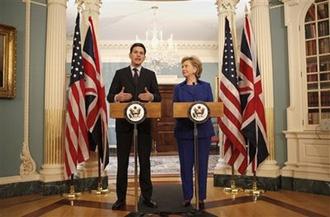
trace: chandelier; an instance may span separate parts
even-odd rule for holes
[[[163,40],[163,32],[158,25],[158,12],[159,6],[152,6],[151,8],[153,12],[153,17],[152,24],[151,28],[147,29],[145,36],[145,41],[143,42],[147,49],[146,64],[147,67],[153,70],[158,74],[160,74],[162,70],[166,68],[170,68],[177,65],[179,61],[177,53],[177,48],[176,44],[173,39],[173,34],[170,34],[170,36],[167,40]],[[136,42],[140,41],[137,35],[136,37]]]

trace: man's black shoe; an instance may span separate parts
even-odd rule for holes
[[[200,210],[204,210],[205,209],[205,205],[203,201],[200,201],[199,204],[199,208]]]
[[[143,198],[142,201],[143,199],[143,204],[148,207],[151,208],[157,208],[158,207],[156,202],[155,202],[151,200],[147,200]]]
[[[183,202],[183,206],[186,207],[187,207],[191,206],[191,202],[188,200],[187,200]]]
[[[117,200],[112,206],[112,210],[120,210],[124,208],[126,206],[126,202],[123,200]]]

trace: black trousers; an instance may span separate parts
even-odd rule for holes
[[[116,132],[117,144],[117,162],[118,166],[117,170],[116,191],[118,200],[124,200],[126,199],[128,172],[129,157],[131,148],[133,144],[133,131],[128,132]],[[144,199],[150,200],[152,195],[152,187],[150,167],[150,161],[151,147],[152,139],[150,134],[146,134],[139,130],[138,135],[138,157],[140,169],[139,180],[140,185],[141,193]]]

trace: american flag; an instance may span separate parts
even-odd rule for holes
[[[88,139],[86,121],[85,99],[84,96],[85,92],[84,69],[82,62],[81,41],[80,31],[79,24],[80,18],[78,13],[76,20],[73,42],[73,46],[71,68],[70,84],[69,85],[67,107],[66,119],[65,134],[65,154],[64,158],[65,168],[64,175],[67,180],[72,174],[76,173],[77,164],[89,159]]]
[[[240,55],[240,70],[239,74],[240,80],[239,87],[243,113],[242,132],[243,133],[247,143],[249,151],[249,163],[252,163],[252,171],[255,172],[258,165],[266,159],[268,155],[267,144],[266,124],[262,90],[261,77],[257,61],[256,48],[250,22],[248,16],[245,17],[244,28],[242,34],[241,50]]]
[[[87,118],[87,122],[89,142],[92,151],[97,151],[102,162],[103,169],[108,165],[109,161],[109,157],[108,134],[107,136],[108,128],[108,123],[107,108],[105,92],[105,88],[103,82],[102,75],[100,69],[100,63],[98,51],[92,18],[89,16],[89,23],[83,48],[83,64],[85,68],[86,80],[85,84],[86,86],[85,98],[86,102]]]
[[[240,97],[238,87],[238,79],[236,71],[234,49],[232,37],[228,19],[226,17],[225,22],[225,41],[223,55],[222,70],[222,74],[220,77],[220,88],[219,93],[220,99],[224,105],[224,114],[221,118],[219,122],[220,128],[224,135],[223,144],[224,142],[224,158],[229,165],[234,165],[234,168],[242,174],[246,171],[247,165],[247,161],[245,145],[245,141],[243,136],[240,130],[242,121]]]

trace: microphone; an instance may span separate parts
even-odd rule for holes
[[[195,86],[197,84],[194,82],[192,82],[192,85]]]

